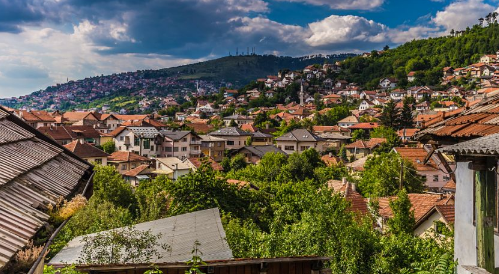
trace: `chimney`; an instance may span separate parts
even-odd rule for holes
[[[355,183],[351,183],[352,189],[352,191],[356,192],[357,191],[356,188],[356,184]]]

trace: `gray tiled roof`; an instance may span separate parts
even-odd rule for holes
[[[183,138],[189,134],[190,133],[192,132],[188,131],[179,131],[167,130],[163,130],[159,132],[166,137],[167,137],[175,141],[179,140]]]
[[[41,227],[47,224],[49,216],[42,208],[50,204],[55,205],[59,197],[68,198],[85,182],[83,178],[88,175],[91,167],[88,163],[82,160],[69,151],[64,149],[53,140],[34,129],[21,120],[0,107],[0,271],[16,252],[22,249]]]
[[[160,258],[153,258],[151,263],[163,263],[184,262],[190,260],[193,256],[191,252],[196,240],[200,243],[199,249],[202,253],[201,257],[204,261],[232,259],[233,257],[231,249],[226,241],[226,237],[224,229],[222,225],[218,208],[212,208],[195,212],[138,224],[133,227],[141,231],[146,231],[150,230],[153,235],[162,234],[157,243],[157,251],[163,256]],[[77,263],[83,248],[84,243],[81,242],[84,236],[79,236],[71,241],[51,260],[49,264],[68,264]],[[169,250],[164,250],[160,246],[167,243]]]
[[[262,133],[261,131],[257,131],[252,134],[254,138],[271,138],[274,136],[270,134]]]
[[[278,153],[282,154],[287,155],[286,153],[277,147],[272,145],[267,145],[263,146],[246,146],[238,150],[240,153],[240,151],[245,149],[258,156],[261,158],[262,157],[267,153],[273,152],[274,153]]]
[[[499,133],[463,142],[453,145],[445,147],[438,149],[438,151],[447,153],[451,154],[468,155],[499,155]]]
[[[279,137],[275,139],[278,141],[291,141],[310,142],[322,141],[324,140],[320,137],[312,133],[305,129],[296,129]]]
[[[236,127],[225,127],[227,128],[223,128],[210,133],[209,134],[209,135],[214,136],[251,136],[251,133],[246,132]]]

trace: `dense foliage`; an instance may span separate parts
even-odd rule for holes
[[[494,54],[499,48],[499,23],[493,23],[486,27],[478,25],[468,28],[458,35],[452,35],[443,37],[414,40],[398,47],[379,54],[372,54],[370,58],[360,57],[349,58],[342,63],[342,70],[340,77],[350,82],[355,82],[364,85],[368,88],[373,88],[377,87],[381,78],[386,77],[396,77],[399,81],[399,86],[404,87],[409,85],[406,75],[412,71],[416,71],[416,80],[410,85],[439,85],[442,75],[442,69],[447,66],[458,67],[466,66],[479,60],[480,56],[486,54]]]

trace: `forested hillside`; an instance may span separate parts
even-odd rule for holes
[[[356,82],[369,88],[375,88],[379,83],[380,78],[392,76],[400,80],[399,85],[403,87],[407,85],[406,74],[415,70],[417,82],[410,84],[436,85],[440,82],[442,75],[442,69],[447,66],[458,67],[466,66],[479,61],[480,56],[484,54],[495,54],[499,47],[499,24],[496,22],[484,27],[477,25],[462,31],[453,31],[448,36],[411,41],[394,49],[383,52],[381,55],[373,51],[370,58],[360,57],[349,58],[342,63],[343,70],[340,76],[349,81]]]

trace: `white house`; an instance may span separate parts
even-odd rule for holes
[[[353,116],[349,116],[339,121],[338,122],[338,126],[345,128],[347,128],[354,125],[358,124],[359,122],[358,118],[352,115]]]
[[[362,101],[359,106],[359,111],[361,111],[366,110],[375,106],[375,105],[372,101],[368,100],[362,100]]]
[[[156,137],[161,134],[156,128],[152,127],[128,127],[121,127],[114,131],[115,136],[113,137],[117,151],[125,151],[132,152],[141,156],[148,157],[156,157],[159,151],[159,149],[155,142]]]
[[[398,80],[394,78],[384,78],[382,79],[381,79],[379,84],[382,89],[386,89],[395,88],[397,86]]]

